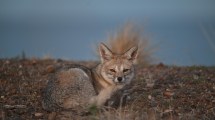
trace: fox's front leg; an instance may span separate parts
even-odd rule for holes
[[[98,95],[91,98],[90,103],[91,104],[93,104],[97,106],[98,107],[100,107],[104,105],[106,101],[110,98],[113,92],[113,90],[110,86],[110,88],[108,88],[101,90],[99,94]]]

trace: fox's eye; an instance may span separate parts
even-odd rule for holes
[[[114,69],[110,69],[110,71],[115,73],[116,71]]]
[[[123,72],[128,72],[130,70],[128,69],[124,69]]]

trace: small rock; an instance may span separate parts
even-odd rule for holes
[[[147,83],[146,87],[151,88],[153,88],[154,84],[155,83]]]
[[[49,73],[53,73],[55,70],[54,66],[52,65],[50,65],[46,67],[46,72]]]
[[[35,114],[34,113],[35,117],[39,117],[43,116],[43,113],[38,113],[40,112],[36,113]]]
[[[6,64],[10,64],[10,61],[8,60],[5,61]]]
[[[173,96],[174,94],[175,93],[170,90],[168,88],[163,94],[164,96],[169,97]]]
[[[148,99],[151,100],[152,98],[152,96],[150,95],[148,95]]]
[[[171,109],[165,109],[163,113],[168,113],[174,111]]]
[[[21,65],[19,65],[20,70],[23,66]]]

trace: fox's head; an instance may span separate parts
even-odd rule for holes
[[[128,84],[130,83],[134,76],[134,65],[136,62],[138,50],[138,46],[134,46],[127,50],[125,53],[121,54],[117,54],[111,51],[105,44],[101,43],[99,49],[102,64],[101,65],[101,74],[103,78],[107,81],[112,84],[119,84],[123,85]]]

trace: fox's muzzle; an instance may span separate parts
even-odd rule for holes
[[[115,83],[123,83],[125,81],[124,78],[125,77],[116,77],[114,80]]]

